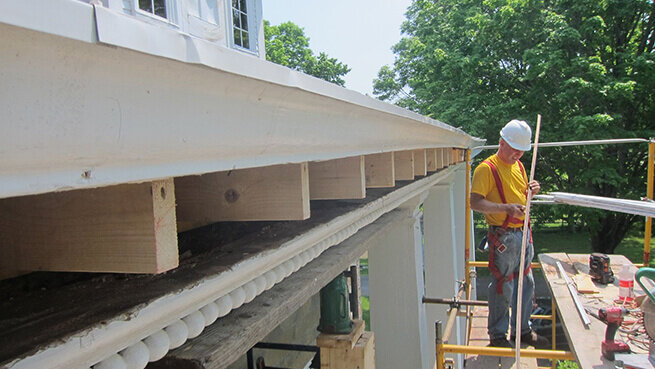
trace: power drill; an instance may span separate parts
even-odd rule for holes
[[[607,324],[607,328],[605,334],[605,339],[602,343],[601,347],[602,355],[607,359],[613,361],[615,358],[615,353],[631,353],[630,347],[626,343],[615,341],[613,340],[617,330],[623,321],[623,315],[629,311],[623,307],[607,307],[599,309],[598,316],[601,321]]]

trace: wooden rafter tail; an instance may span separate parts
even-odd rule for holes
[[[257,221],[280,220],[304,220],[310,217],[308,163],[286,164],[213,173],[197,176],[175,178],[177,205],[178,228],[182,231],[221,221]]]
[[[365,162],[363,156],[355,156],[346,158],[317,162],[309,162],[309,187],[311,199],[360,199],[366,197]]]
[[[414,176],[423,176],[427,175],[427,164],[426,149],[419,149],[417,150],[413,150],[414,162]]]
[[[398,151],[394,153],[394,162],[395,180],[413,180],[415,175],[414,166],[414,156],[412,150],[408,150],[406,151]]]
[[[174,189],[173,178],[149,183],[123,185],[19,197],[0,200],[0,231],[3,235],[0,262],[1,270],[44,271],[120,272],[127,273],[160,273],[178,266],[178,254]]]
[[[394,152],[386,152],[388,153],[371,154],[365,156],[365,179],[367,188],[376,188],[395,187],[395,181],[394,158]]]

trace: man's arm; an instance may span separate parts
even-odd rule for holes
[[[475,193],[471,193],[470,197],[470,201],[471,209],[483,213],[506,213],[513,217],[519,217],[524,216],[525,206],[518,204],[508,204],[496,203],[488,200],[480,194]]]

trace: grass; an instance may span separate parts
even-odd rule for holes
[[[370,304],[369,297],[365,296],[361,296],[362,311],[363,319],[365,322],[365,330],[370,331]]]

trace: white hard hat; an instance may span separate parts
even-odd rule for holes
[[[517,120],[511,120],[501,129],[500,134],[501,138],[514,149],[522,151],[529,151],[531,148],[531,140],[532,132],[530,126],[525,121]]]

